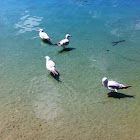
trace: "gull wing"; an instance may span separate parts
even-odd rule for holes
[[[42,39],[46,39],[50,37],[46,34],[47,33],[42,32],[41,31],[40,36]]]
[[[121,84],[117,83],[119,82],[113,81],[108,81],[108,87],[112,88],[113,89],[117,89],[121,88]]]
[[[69,44],[69,40],[68,39],[64,39],[59,42],[60,44],[60,45],[64,46],[62,45],[66,45]]]

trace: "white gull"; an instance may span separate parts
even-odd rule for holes
[[[117,91],[117,90],[122,89],[127,89],[132,86],[125,86],[115,81],[108,81],[108,80],[105,76],[102,80],[102,84],[108,89],[112,91],[118,92]]]
[[[52,72],[54,76],[59,74],[56,72],[56,70],[55,63],[51,60],[49,56],[44,57],[46,58],[46,68],[51,72]]]
[[[66,33],[65,39],[62,40],[58,43],[53,45],[61,46],[64,47],[68,45],[70,41],[69,38],[69,37],[73,37],[71,35],[67,34]]]
[[[48,35],[44,32],[43,33],[43,29],[40,29],[39,32],[40,39],[41,38],[45,40],[50,40],[51,42],[52,38],[51,40]]]

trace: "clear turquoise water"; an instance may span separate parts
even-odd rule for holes
[[[26,139],[61,140],[59,139],[70,140],[86,140],[90,139],[107,140],[117,139],[121,140],[125,140],[131,139],[135,140],[139,139],[140,133],[140,129],[139,125],[140,121],[140,99],[139,92],[140,88],[139,84],[140,80],[140,42],[139,38],[140,34],[140,2],[130,0],[126,1],[118,0],[110,0],[106,2],[102,0],[95,1],[89,0],[67,0],[60,1],[56,0],[46,1],[40,1],[26,0],[22,1],[12,0],[6,0],[0,2],[0,76],[0,139],[4,140],[8,139],[13,140]],[[38,31],[41,27],[54,40],[51,42],[56,43],[65,37],[68,32],[72,36],[68,48],[74,48],[70,51],[66,51],[61,53],[62,47],[53,46],[43,42],[39,37]],[[126,85],[134,86],[128,90],[122,90],[116,95],[108,95],[109,91],[101,85],[101,79],[105,76]],[[60,74],[60,84],[47,72],[45,65],[45,56],[49,55],[56,64],[56,68]],[[112,47],[112,41],[126,40],[125,41]]]

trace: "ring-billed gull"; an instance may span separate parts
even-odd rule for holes
[[[56,72],[56,70],[55,63],[51,60],[49,56],[44,57],[46,58],[46,68],[53,73],[54,76],[59,74]]]
[[[115,81],[108,81],[108,80],[105,76],[102,80],[102,84],[108,89],[112,91],[118,92],[117,91],[117,90],[122,89],[127,89],[132,86],[125,86]]]
[[[50,39],[48,35],[44,32],[43,33],[43,29],[40,29],[39,32],[40,39],[41,38],[45,40],[49,40],[52,41],[52,39]]]
[[[68,45],[70,41],[69,38],[69,37],[73,37],[71,35],[67,34],[66,33],[65,39],[62,40],[58,43],[53,45],[61,46],[64,47]]]

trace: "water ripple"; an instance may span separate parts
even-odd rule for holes
[[[23,13],[21,19],[20,17],[20,21],[16,24],[15,23],[14,28],[19,29],[18,33],[24,33],[28,31],[38,30],[38,25],[39,27],[41,20],[42,22],[43,17],[33,16],[32,16],[27,12],[25,10],[25,13]]]

